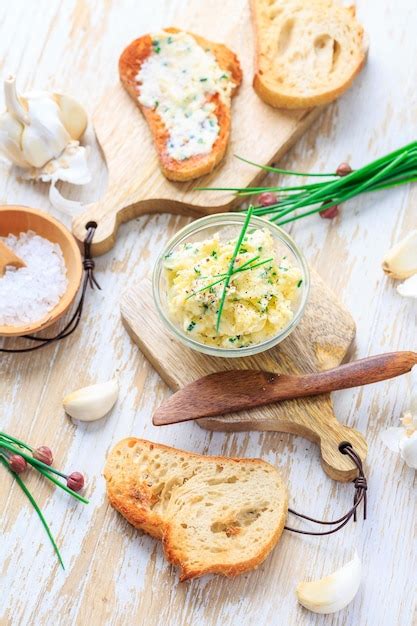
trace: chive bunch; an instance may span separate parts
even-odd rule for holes
[[[268,206],[254,206],[253,214],[259,216],[268,216],[270,220],[281,226],[316,213],[322,213],[350,199],[363,193],[377,191],[417,181],[417,142],[413,142],[356,170],[352,170],[348,164],[343,164],[333,173],[309,173],[290,171],[270,166],[263,166],[238,157],[242,160],[266,171],[286,175],[319,179],[324,177],[328,180],[285,186],[271,186],[242,188],[209,188],[221,191],[234,191],[238,197],[243,197],[261,194],[278,194],[275,202],[268,202]]]
[[[88,500],[78,493],[84,486],[84,476],[79,472],[73,472],[67,475],[52,467],[53,457],[51,450],[45,445],[35,449],[26,443],[3,432],[0,432],[0,463],[8,470],[31,503],[38,515],[52,544],[61,565],[64,569],[62,557],[48,525],[36,501],[20,476],[30,466],[35,469],[46,478],[75,498],[88,505]]]

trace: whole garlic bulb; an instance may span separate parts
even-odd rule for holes
[[[84,387],[73,392],[64,397],[63,404],[66,413],[75,419],[83,421],[94,421],[102,418],[113,408],[118,396],[118,385],[117,380],[113,379],[106,382]]]
[[[76,100],[69,96],[52,92],[36,91],[21,95],[17,94],[15,77],[11,76],[4,83],[6,110],[0,117],[0,151],[6,159],[19,168],[19,173],[23,178],[52,182],[50,194],[51,201],[57,198],[57,190],[53,188],[57,180],[66,180],[75,184],[84,184],[91,180],[86,159],[86,149],[78,144],[87,126],[88,120],[86,111]],[[66,171],[66,179],[60,174]]]

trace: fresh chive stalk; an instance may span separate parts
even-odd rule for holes
[[[0,431],[0,461],[14,478],[34,508],[42,523],[56,553],[61,566],[65,569],[61,555],[47,523],[35,499],[23,481],[19,474],[27,468],[26,462],[33,467],[46,478],[75,498],[83,503],[88,504],[88,500],[74,490],[83,486],[84,482],[83,476],[78,472],[74,472],[68,476],[60,471],[35,457],[35,454],[43,453],[43,458],[49,459],[45,454],[47,450],[52,464],[52,452],[46,446],[42,446],[36,450],[24,442],[3,432]],[[67,480],[67,484],[65,484],[55,476]],[[74,489],[69,488],[69,484],[73,485]]]
[[[0,438],[2,438],[11,441],[9,442],[13,442],[19,446],[28,450],[31,452],[33,451],[33,448],[24,442],[1,431],[0,432]]]
[[[0,462],[5,466],[7,470],[14,478],[21,489],[27,497],[34,508],[49,538],[60,563],[63,569],[65,568],[59,549],[56,543],[49,526],[42,512],[34,498],[29,490],[19,475],[11,470],[8,464],[7,458],[0,453]]]
[[[216,332],[219,332],[221,318],[226,298],[227,292],[228,287],[234,270],[234,264],[242,243],[247,230],[254,210],[253,206],[250,206],[247,213],[244,223],[239,236],[237,240],[236,244],[230,263],[227,274],[224,280],[224,285],[222,295],[220,301],[219,308],[217,316],[216,325]]]
[[[63,478],[67,476],[55,468],[51,467],[27,454],[0,438],[0,448],[4,448],[22,457],[31,465],[35,467],[38,471],[55,484],[74,497],[83,503],[88,504],[88,500],[76,492],[70,489],[64,484],[52,476],[55,474]]]
[[[363,193],[377,191],[417,181],[417,141],[414,141],[358,169],[343,175],[339,174],[307,173],[286,170],[270,166],[264,166],[242,158],[238,157],[242,161],[266,171],[286,175],[313,178],[325,177],[329,180],[287,186],[261,186],[245,188],[234,187],[224,188],[199,188],[223,191],[231,191],[240,197],[248,197],[268,192],[278,194],[277,203],[269,206],[254,206],[253,214],[259,216],[266,216],[279,225],[283,225],[323,211],[333,206],[338,205]]]

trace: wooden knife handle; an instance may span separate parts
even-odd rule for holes
[[[409,351],[388,353],[369,357],[339,366],[336,368],[318,373],[309,374],[298,377],[291,377],[290,387],[294,385],[293,390],[297,397],[316,395],[333,391],[365,385],[382,381],[407,373],[417,362],[417,353]],[[292,390],[280,388],[287,393]]]

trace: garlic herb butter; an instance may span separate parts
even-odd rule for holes
[[[290,323],[294,316],[294,310],[298,300],[303,279],[301,270],[291,265],[287,257],[277,253],[272,236],[267,229],[256,229],[247,233],[242,242],[234,266],[234,270],[230,280],[218,331],[216,325],[217,316],[224,285],[224,277],[228,271],[237,240],[221,240],[219,234],[203,241],[182,244],[165,258],[164,269],[167,286],[167,300],[169,314],[173,322],[177,324],[195,341],[208,345],[223,348],[239,348],[259,344],[274,336]]]
[[[167,154],[174,159],[182,160],[210,152],[219,135],[220,127],[215,113],[216,107],[216,97],[229,104],[234,86],[230,73],[222,69],[211,52],[205,49],[190,35],[184,32],[174,33],[162,32],[152,37],[152,52],[142,64],[136,78],[140,85],[139,101],[142,105],[156,110],[168,131]]]

